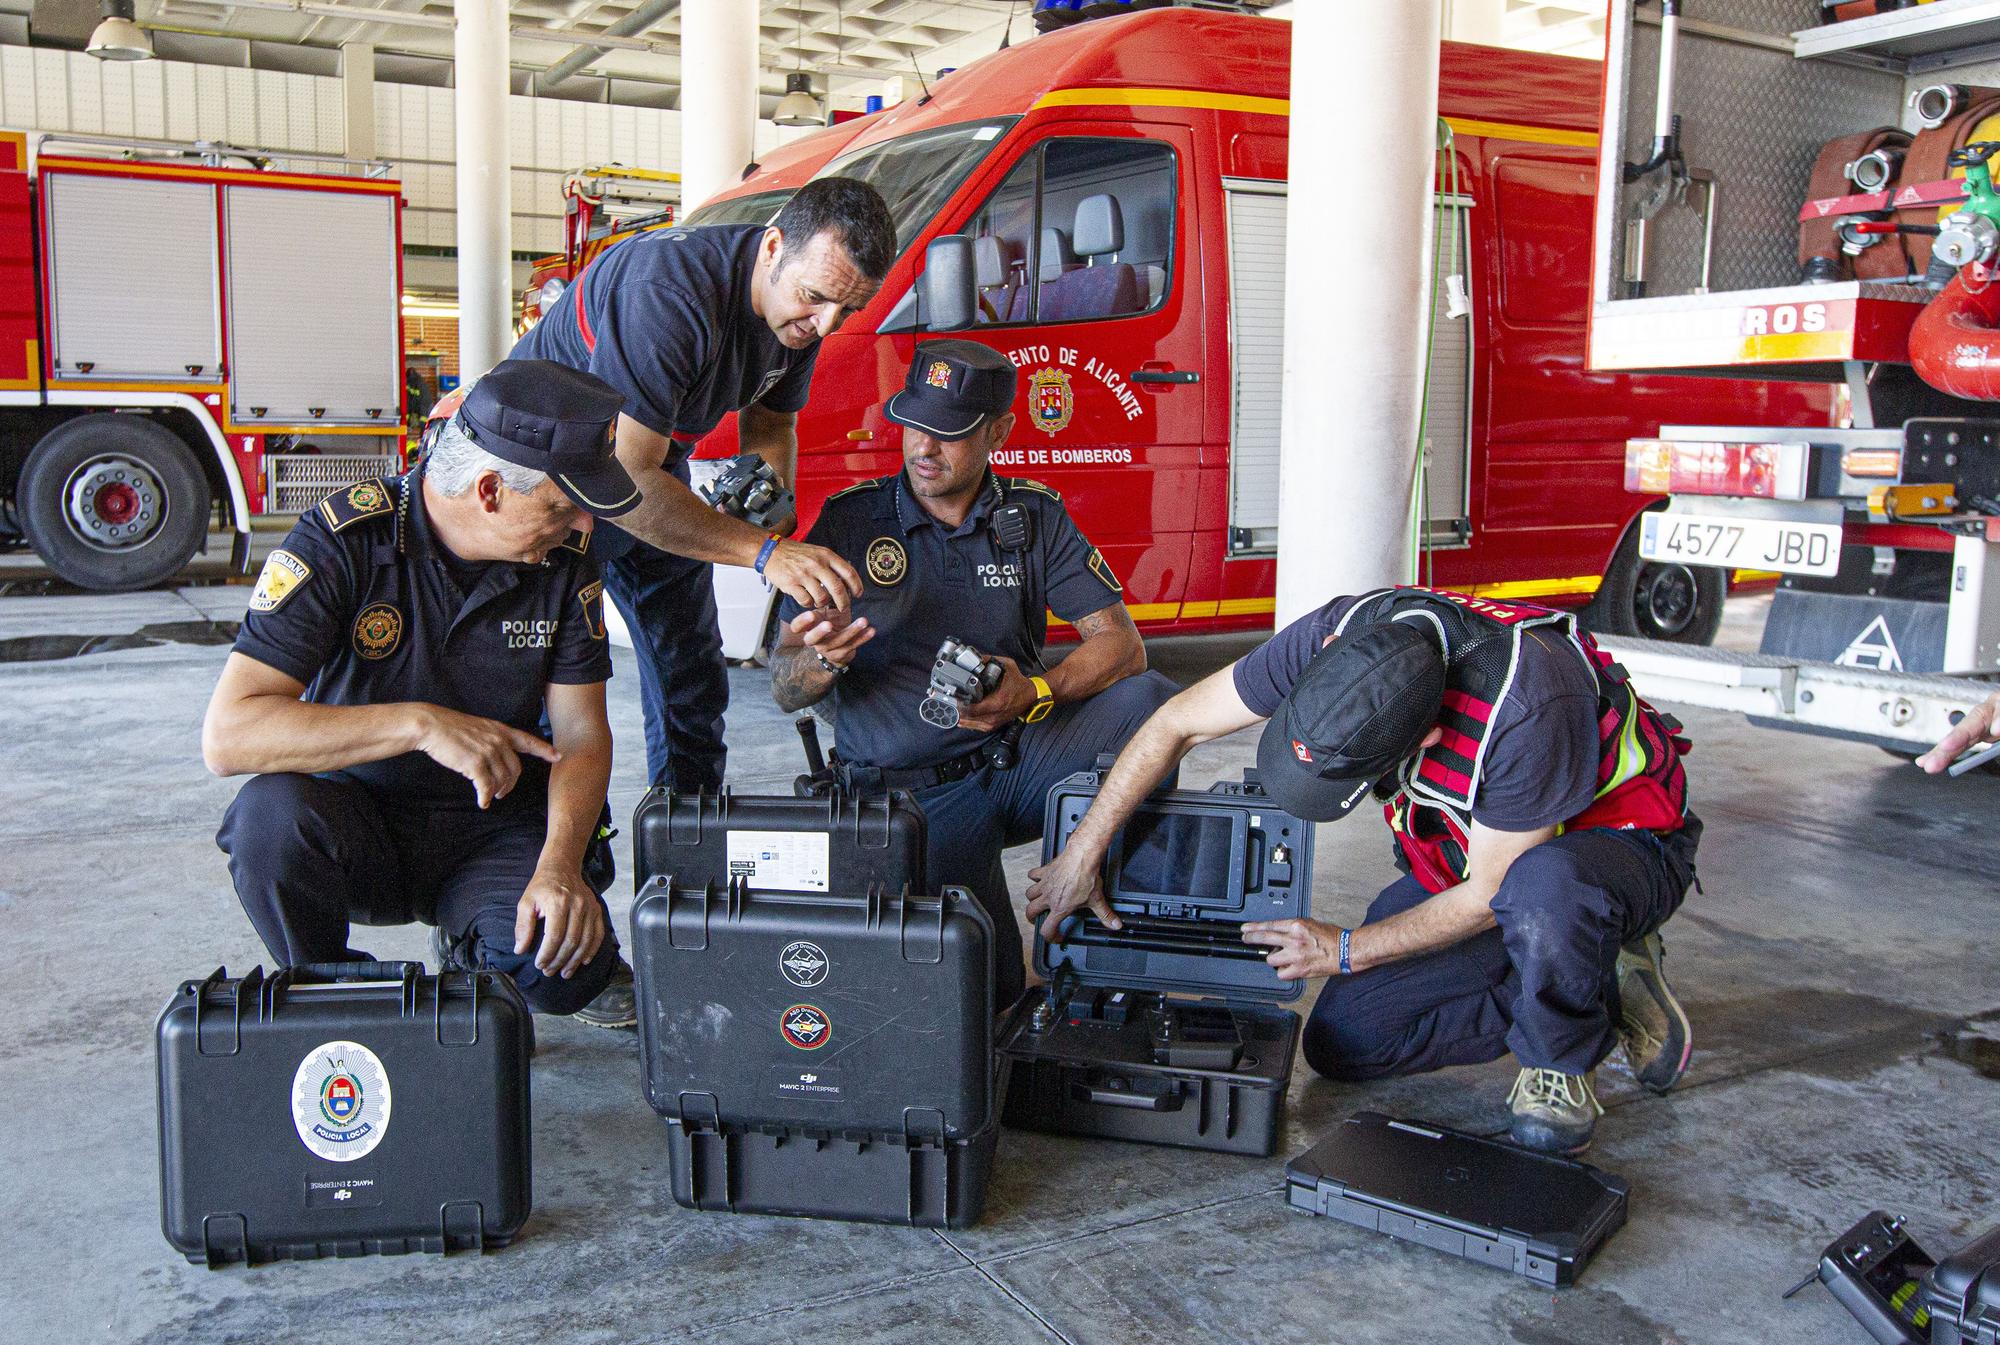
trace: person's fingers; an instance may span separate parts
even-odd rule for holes
[[[793,632],[803,634],[822,619],[821,614],[811,608],[807,608],[791,618],[787,624]]]
[[[802,639],[805,646],[825,652],[837,634],[831,622],[823,621],[803,633]]]
[[[575,950],[563,975],[570,976],[587,965],[601,947],[604,935],[603,913],[597,908],[597,902],[588,902],[579,935],[575,942]]]
[[[507,796],[518,781],[521,774],[520,756],[509,750],[496,748],[489,762],[494,774],[494,787],[493,798],[497,800]]]
[[[558,954],[562,941],[568,931],[568,912],[564,903],[557,901],[541,901],[543,924],[543,937],[535,958],[535,967],[546,974],[559,965]]]
[[[1087,903],[1100,920],[1110,929],[1117,930],[1122,928],[1122,922],[1108,901],[1100,887],[1093,887],[1087,898]]]
[[[832,551],[821,549],[835,586],[835,595],[838,605],[845,611],[852,597],[859,596],[863,588],[862,581],[857,570],[840,555]]]
[[[536,757],[553,765],[560,760],[560,754],[552,743],[538,736],[507,725],[502,725],[505,736],[515,752]]]
[[[562,978],[569,979],[577,962],[577,950],[585,934],[585,913],[577,908],[573,901],[565,900],[558,903],[566,915],[564,938],[556,950],[550,965]]]
[[[1241,938],[1245,943],[1276,948],[1284,947],[1288,942],[1286,937],[1274,931],[1266,929],[1258,929],[1246,924]]]
[[[537,921],[537,911],[531,896],[525,893],[517,904],[517,913],[515,927],[514,951],[516,955],[525,954],[531,946]]]

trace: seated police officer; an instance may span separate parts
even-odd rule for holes
[[[1079,532],[1055,492],[1038,482],[994,475],[988,461],[1012,431],[1016,372],[1009,360],[974,341],[944,340],[919,344],[904,387],[886,404],[887,419],[903,427],[904,471],[846,489],[828,500],[808,538],[848,558],[866,578],[850,614],[786,602],[773,675],[773,695],[788,712],[834,696],[841,773],[851,789],[912,789],[927,815],[929,884],[968,886],[993,918],[996,932],[996,1003],[1010,1004],[1025,987],[1021,941],[1001,862],[1001,849],[1039,838],[1049,787],[1119,744],[1175,690],[1166,678],[1147,671],[1144,645],[1121,599],[1122,587],[1100,554]],[[957,727],[938,727],[921,713],[941,644],[950,637],[974,646],[1005,668],[997,688],[957,711]],[[1045,670],[1040,656],[1050,610],[1075,626],[1082,642],[1058,666]]]
[[[532,1008],[612,1027],[634,1022],[631,989],[606,989],[620,960],[604,902],[581,872],[606,794],[612,756],[604,689],[611,672],[589,522],[575,498],[618,499],[634,494],[610,447],[621,395],[589,375],[541,361],[506,361],[482,378],[418,469],[336,492],[306,513],[266,563],[204,721],[203,757],[217,775],[255,772],[230,805],[218,837],[246,914],[280,965],[369,959],[350,942],[349,924],[430,923],[439,962],[509,972]],[[553,741],[539,735],[545,712]]]
[[[1307,820],[1335,820],[1376,793],[1386,799],[1405,877],[1382,892],[1353,930],[1310,919],[1246,923],[1243,938],[1262,946],[1281,980],[1328,976],[1302,1040],[1307,1063],[1326,1077],[1358,1080],[1489,1061],[1511,1051],[1523,1066],[1509,1099],[1515,1140],[1542,1151],[1581,1152],[1601,1111],[1594,1092],[1593,1069],[1621,1044],[1639,1082],[1660,1093],[1681,1079],[1691,1054],[1691,1027],[1663,977],[1658,929],[1677,909],[1691,880],[1701,823],[1687,808],[1677,726],[1634,696],[1621,671],[1575,634],[1569,616],[1411,587],[1337,599],[1287,627],[1259,649],[1176,697],[1136,733],[1063,853],[1031,874],[1028,909],[1055,939],[1064,920],[1086,904],[1116,928],[1097,877],[1111,841],[1141,800],[1192,747],[1268,718],[1257,759],[1263,786],[1283,808]]]

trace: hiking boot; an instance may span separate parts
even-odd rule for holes
[[[1663,942],[1656,932],[1622,948],[1616,967],[1621,1005],[1621,1019],[1618,1030],[1626,1061],[1638,1082],[1655,1094],[1664,1094],[1683,1077],[1691,1060],[1692,1042],[1690,1022],[1663,975]]]
[[[1571,1074],[1548,1068],[1522,1068],[1508,1099],[1511,1113],[1510,1131],[1514,1143],[1545,1154],[1574,1155],[1583,1152],[1591,1143],[1596,1118],[1604,1113],[1594,1094],[1593,1073]]]
[[[571,1015],[575,1020],[589,1026],[608,1029],[634,1029],[637,1022],[636,997],[633,971],[628,963],[620,956],[609,984],[591,1002]]]

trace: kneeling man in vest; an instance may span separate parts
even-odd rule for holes
[[[1663,977],[1660,930],[1689,888],[1701,823],[1687,807],[1678,725],[1636,697],[1625,676],[1565,614],[1416,587],[1338,598],[1163,706],[1133,737],[1065,852],[1032,874],[1028,909],[1056,939],[1066,918],[1087,905],[1116,928],[1097,877],[1116,831],[1191,747],[1267,719],[1257,759],[1263,786],[1283,808],[1308,820],[1335,820],[1374,795],[1385,800],[1405,876],[1380,894],[1355,929],[1310,919],[1245,924],[1244,940],[1264,946],[1281,980],[1329,977],[1304,1032],[1304,1055],[1318,1073],[1347,1081],[1413,1073],[1514,1055],[1523,1067],[1509,1099],[1514,1140],[1541,1151],[1575,1153],[1588,1146],[1600,1109],[1593,1071],[1619,1047],[1641,1084],[1663,1093],[1683,1076],[1691,1053],[1691,1027]]]

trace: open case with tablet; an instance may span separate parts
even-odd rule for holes
[[[999,1049],[1009,1080],[1003,1120],[1015,1127],[1259,1155],[1273,1153],[1299,1034],[1299,1017],[1280,1005],[1300,998],[1305,983],[1280,981],[1264,959],[1265,949],[1241,940],[1244,921],[1303,916],[1310,910],[1313,828],[1264,796],[1251,771],[1241,783],[1220,782],[1208,791],[1163,791],[1150,797],[1115,839],[1103,873],[1105,890],[1124,927],[1113,931],[1088,911],[1071,919],[1058,946],[1035,937],[1034,964],[1050,983],[1023,998],[1002,1028]],[[1101,760],[1098,770],[1070,776],[1050,791],[1045,821],[1044,862],[1060,852],[1095,798],[1109,763]]]

